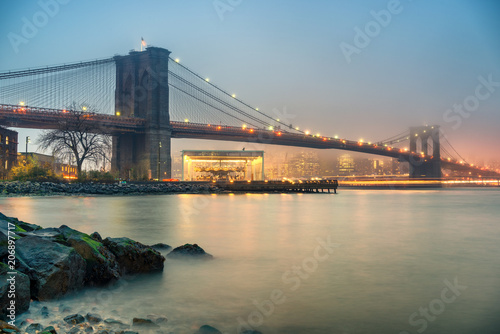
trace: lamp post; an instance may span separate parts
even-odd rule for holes
[[[160,157],[161,151],[161,142],[160,140],[158,147],[158,161],[157,174],[157,178],[159,182],[160,180],[160,173],[161,161]]]
[[[28,153],[28,145],[30,142],[30,138],[28,135],[26,138],[26,161],[27,163]]]

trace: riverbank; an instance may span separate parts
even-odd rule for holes
[[[168,245],[161,243],[149,246],[125,237],[119,238],[102,238],[97,231],[89,235],[64,225],[57,227],[43,228],[0,213],[0,243],[2,247],[0,256],[0,333],[59,334],[67,333],[74,334],[86,333],[111,334],[166,333],[168,319],[165,315],[143,314],[138,310],[132,315],[119,310],[111,310],[105,306],[100,306],[84,297],[86,289],[100,290],[103,295],[120,285],[125,286],[127,280],[138,278],[144,274],[161,274],[164,268],[165,257],[181,260],[210,260],[214,258],[196,244],[186,244],[173,249]],[[204,324],[196,333],[200,334],[221,332],[210,326]],[[68,303],[59,300],[66,297],[82,299],[77,303]]]
[[[196,194],[197,193],[216,193],[221,190],[215,185],[204,183],[172,182],[156,182],[112,183],[64,183],[42,182],[33,182],[5,181],[0,183],[0,196],[39,196],[62,195],[136,195],[163,194],[186,193]]]

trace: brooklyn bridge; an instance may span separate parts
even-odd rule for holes
[[[168,50],[156,47],[148,47],[144,52],[132,51],[127,55],[91,61],[43,67],[0,73],[0,124],[9,127],[41,129],[56,129],[62,121],[68,121],[75,112],[82,114],[95,130],[112,136],[112,168],[125,176],[130,169],[171,178],[171,138],[188,138],[258,143],[320,149],[338,149],[385,156],[408,162],[410,167],[410,178],[441,178],[443,169],[454,170],[468,175],[499,176],[496,171],[466,163],[442,134],[439,125],[416,126],[384,140],[376,142],[367,142],[312,134],[260,110],[224,90],[171,57]],[[400,148],[395,145],[405,142],[409,143],[408,148]],[[393,133],[392,129],[387,129],[386,133]],[[77,106],[83,110],[72,110]]]

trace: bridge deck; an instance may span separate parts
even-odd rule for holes
[[[252,128],[170,121],[172,138],[185,138],[232,141],[323,149],[338,149],[378,155],[396,158],[402,161],[411,161],[415,163],[431,161],[435,157],[420,154],[393,147],[330,137],[293,133],[278,129],[268,130]],[[71,116],[71,111],[46,108],[0,104],[0,125],[24,128],[49,129],[56,129],[62,120],[66,120]],[[142,133],[148,125],[145,119],[93,113],[87,113],[88,120],[96,124],[96,130],[111,134],[128,133]],[[454,160],[440,158],[441,166],[445,168],[468,171],[485,175],[500,175],[498,172]]]

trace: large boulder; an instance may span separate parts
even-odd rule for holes
[[[28,266],[29,270],[26,274],[29,276],[31,285],[31,298],[42,301],[57,298],[69,292],[82,288],[84,283],[86,264],[84,260],[73,248],[42,238],[34,236],[26,236],[16,241],[16,249],[18,257]]]
[[[16,218],[6,216],[0,212],[0,220],[6,221],[12,223],[16,224],[16,232],[20,232],[31,231],[35,230],[42,229],[42,227],[38,225],[26,223],[27,222],[20,221]]]
[[[109,238],[109,237],[103,240],[103,245],[109,249],[115,256],[120,268],[124,274],[144,273],[163,270],[165,258],[157,251],[152,248],[131,239],[125,237],[121,238]]]
[[[207,325],[202,325],[197,332],[194,333],[196,334],[223,334],[219,330],[211,326]]]
[[[197,259],[202,259],[206,260],[209,259],[213,259],[213,256],[205,252],[201,247],[196,244],[187,244],[177,247],[168,254],[167,257],[177,259],[184,259],[188,258]]]
[[[86,262],[86,270],[84,283],[87,285],[99,285],[108,283],[118,279],[121,277],[121,270],[114,254],[107,249],[102,243],[97,241],[87,234],[75,230],[65,225],[63,225],[58,229],[61,235],[58,241],[59,242],[73,248]]]
[[[8,232],[7,230],[0,227],[0,261],[1,261],[8,256]],[[4,222],[0,220],[0,221],[1,226],[5,225],[3,224]]]
[[[11,270],[8,265],[0,262],[0,319],[9,321],[13,319],[6,317],[11,313],[8,309],[12,300],[15,302],[15,314],[18,315],[28,310],[30,305],[30,281],[28,276],[16,270]],[[9,293],[11,284],[11,278],[14,277],[15,291],[15,298],[12,298],[12,292]],[[10,272],[16,272],[12,275],[8,274]]]

